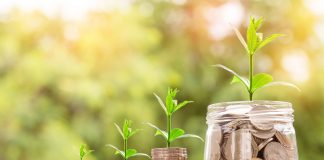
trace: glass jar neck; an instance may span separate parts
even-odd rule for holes
[[[287,122],[285,123],[293,122],[293,111],[291,103],[287,102],[277,101],[268,101],[258,100],[256,101],[242,101],[224,102],[220,103],[212,104],[208,106],[207,120],[207,124],[211,124],[231,121],[236,119],[245,120],[250,120],[251,118],[260,120],[265,121],[270,121]]]

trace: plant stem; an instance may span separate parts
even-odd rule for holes
[[[167,118],[167,130],[168,134],[167,145],[168,148],[171,147],[170,137],[171,135],[171,128],[172,126],[171,125],[172,121],[171,120],[172,116],[170,115],[168,115]]]
[[[251,54],[249,54],[249,79],[250,83],[249,90],[249,100],[252,101],[253,97],[252,87],[253,81],[253,53]]]
[[[126,156],[127,158],[127,139],[124,139],[124,153],[125,155],[124,160],[127,160]]]

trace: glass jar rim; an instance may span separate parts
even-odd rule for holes
[[[206,119],[208,124],[213,124],[213,123],[229,121],[233,120],[232,116],[227,116],[230,115],[239,115],[244,117],[246,117],[241,119],[246,120],[250,117],[257,117],[264,120],[273,120],[287,122],[293,122],[293,111],[292,104],[289,102],[281,101],[259,100],[255,100],[253,101],[235,101],[215,103],[208,106],[208,111]],[[265,106],[266,110],[254,111],[252,110],[256,107],[260,107]],[[237,112],[239,113],[234,113]]]

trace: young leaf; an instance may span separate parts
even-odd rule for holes
[[[130,132],[129,136],[127,137],[130,138],[131,137],[140,131],[141,131],[141,129],[137,129],[135,130]]]
[[[134,157],[142,156],[146,157],[150,159],[151,157],[149,155],[142,153],[136,153],[131,156],[129,156],[129,158]]]
[[[85,145],[81,145],[80,148],[80,160],[83,160],[86,156],[87,155],[94,151],[95,150],[86,150]]]
[[[232,25],[233,30],[234,30],[236,35],[243,46],[247,52],[249,51],[248,48],[247,44],[244,39],[242,35],[241,34],[238,29],[233,26]]]
[[[126,159],[130,158],[131,157],[138,152],[134,149],[128,149],[126,152]]]
[[[166,139],[167,141],[168,137],[168,133],[167,132],[160,129],[156,126],[150,123],[145,123],[147,124],[153,128],[157,130],[155,136],[160,135]]]
[[[114,149],[115,149],[115,154],[117,155],[118,154],[122,156],[124,158],[125,158],[125,154],[124,151],[121,150],[114,146],[110,144],[109,144],[105,146],[110,147]]]
[[[190,134],[184,134],[180,136],[175,139],[186,138],[196,138],[202,141],[204,141],[202,138],[196,135]]]
[[[180,103],[181,104],[176,105],[176,107],[174,111],[174,112],[180,109],[186,105],[193,102],[194,101],[184,101]]]
[[[232,70],[225,66],[220,64],[216,64],[218,65],[213,65],[213,66],[221,68],[229,72],[234,75],[234,76],[236,80],[237,81],[241,82],[248,90],[249,88],[249,82],[243,77],[242,77]],[[232,81],[233,83],[234,78]]]
[[[256,31],[260,28],[263,22],[263,18],[259,18],[259,19],[255,21],[254,19],[254,26]]]
[[[170,115],[174,112],[175,106],[174,99],[178,91],[179,90],[175,89],[168,88],[168,93],[166,97],[166,106],[168,113],[168,115]]]
[[[273,34],[271,35],[259,43],[256,50],[258,50],[262,48],[263,47],[277,38],[283,36],[283,34]]]
[[[255,28],[253,21],[254,21],[254,18],[251,17],[250,22],[250,24],[247,30],[247,41],[249,52],[249,54],[254,54],[257,44],[257,36]]]
[[[129,128],[132,122],[128,120],[124,120],[123,129],[123,134],[126,140],[127,139],[128,139],[130,131],[132,130]]]
[[[157,99],[161,106],[167,115],[168,113],[166,106],[165,107],[164,103],[160,97],[154,93],[153,93]]]
[[[264,73],[262,73],[254,75],[252,79],[253,83],[252,82],[251,92],[253,93],[259,88],[273,81],[273,80],[272,76]]]
[[[179,128],[175,128],[173,129],[172,129],[170,133],[170,137],[169,141],[171,142],[179,137],[185,133],[184,130],[183,130]]]
[[[278,82],[271,82],[266,85],[265,84],[262,88],[273,86],[285,86],[293,88],[300,92],[302,91],[295,85],[291,83],[286,82],[282,82],[276,81]]]
[[[124,139],[125,139],[124,134],[119,126],[115,123],[114,124],[116,127],[118,131],[122,137]]]

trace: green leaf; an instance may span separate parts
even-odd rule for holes
[[[166,106],[168,115],[170,115],[174,112],[175,106],[174,99],[178,91],[179,90],[175,89],[168,88],[168,93],[166,97]]]
[[[263,47],[277,38],[283,36],[283,34],[274,34],[270,35],[270,36],[266,38],[258,44],[256,51],[257,50],[258,50],[262,48]]]
[[[184,134],[180,136],[175,139],[186,138],[196,138],[202,141],[204,141],[203,138],[202,138],[199,136],[192,134]]]
[[[175,128],[173,129],[172,129],[170,133],[170,137],[169,141],[171,142],[176,139],[180,136],[184,134],[185,133],[184,130],[183,130],[179,128]]]
[[[234,30],[236,35],[243,46],[248,53],[249,51],[247,44],[244,39],[242,35],[241,34],[238,29],[233,26],[232,25],[233,30]]]
[[[123,134],[126,140],[127,138],[128,140],[130,129],[131,128],[129,128],[131,124],[131,121],[127,120],[124,120],[123,129]]]
[[[124,139],[125,139],[124,135],[120,127],[115,123],[114,124],[116,127],[118,131],[122,137]]]
[[[176,106],[175,110],[174,111],[174,112],[180,109],[186,105],[193,102],[194,101],[184,101],[182,102]]]
[[[265,84],[262,88],[273,86],[285,86],[293,88],[300,92],[302,91],[295,85],[291,83],[286,82],[282,82],[278,81],[276,82],[271,82],[266,85]]]
[[[124,158],[125,158],[125,154],[124,151],[121,150],[114,146],[110,144],[109,144],[105,146],[110,147],[114,149],[115,149],[115,154],[117,155],[118,154],[122,156]]]
[[[251,17],[250,20],[250,24],[247,30],[247,41],[249,52],[249,54],[254,54],[255,51],[257,46],[257,36],[254,24],[254,18]]]
[[[130,158],[131,157],[138,152],[134,149],[128,149],[126,152],[126,159]]]
[[[166,106],[165,107],[164,103],[160,97],[154,93],[153,93],[157,99],[159,103],[167,115],[168,113]]]
[[[262,17],[257,20],[254,19],[254,26],[256,31],[260,28],[263,22],[263,18]]]
[[[146,157],[150,159],[151,157],[149,155],[142,153],[136,153],[134,154],[128,158],[135,157],[142,156]]]
[[[81,160],[82,160],[85,154],[84,148],[85,150],[85,145],[81,145],[80,148],[80,156]]]
[[[155,134],[155,136],[160,135],[163,137],[167,140],[168,138],[168,133],[167,132],[160,129],[156,126],[150,123],[145,123],[147,124],[153,128],[157,130]]]
[[[233,77],[232,83],[237,81],[237,82],[241,82],[249,91],[249,84],[248,80],[247,80],[243,77],[242,77],[232,70],[225,66],[220,64],[216,64],[218,65],[213,65],[213,66],[221,68],[229,72],[234,75],[235,79]]]
[[[131,137],[140,131],[141,131],[141,129],[137,129],[135,130],[130,132],[129,136],[127,137],[130,138]]]
[[[273,79],[271,75],[263,73],[259,73],[261,74],[257,74],[253,76],[252,80],[253,84],[252,82],[251,92],[254,93],[258,88],[262,87],[267,84],[273,81]]]

